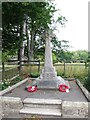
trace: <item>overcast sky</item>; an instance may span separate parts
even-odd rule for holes
[[[54,0],[54,3],[56,3],[56,7],[60,9],[60,14],[64,16],[65,16],[68,21],[65,26],[66,27],[61,28],[63,27],[58,26],[59,33],[58,31],[57,36],[60,40],[67,40],[69,41],[69,45],[73,47],[70,48],[70,50],[88,50],[88,0]]]

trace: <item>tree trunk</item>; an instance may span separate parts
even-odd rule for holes
[[[30,61],[30,41],[29,37],[28,28],[27,19],[26,21],[26,32],[27,44],[27,49],[28,61]]]
[[[31,31],[31,44],[30,49],[31,47],[30,52],[31,50],[30,55],[32,61],[34,58],[34,44],[36,35],[36,31],[32,30],[34,31]]]
[[[31,44],[30,49],[31,47],[30,52],[30,59],[33,60],[33,54],[34,42],[33,37],[34,39],[34,33],[35,32],[31,31]]]
[[[18,53],[18,59],[20,63],[19,62],[20,67],[19,68],[19,72],[21,73],[22,68],[21,64],[22,66],[22,62],[21,62],[23,59],[23,24],[21,24],[20,27],[20,41]]]

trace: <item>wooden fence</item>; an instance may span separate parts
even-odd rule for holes
[[[4,82],[3,83],[7,82],[11,83],[10,82],[21,74],[22,68],[24,66],[28,66],[26,65],[30,66],[28,65],[34,65],[38,66],[38,73],[40,70],[40,60],[29,61],[29,62],[26,60],[21,61],[13,60],[9,60],[7,63],[7,67],[8,65],[12,67],[10,68],[8,68],[6,69],[4,61],[2,64],[2,70],[0,70],[0,76],[1,74],[0,81],[0,82]],[[14,65],[14,67],[11,66]]]
[[[13,64],[13,66],[15,62],[15,67],[9,68],[10,69],[5,69],[5,66],[3,62],[2,65],[2,70],[0,71],[0,75],[2,72],[2,82],[9,81],[10,82],[11,81],[21,74],[22,68],[24,66],[37,66],[37,72],[40,72],[41,68],[40,70],[41,66],[45,65],[44,64],[40,64],[40,60],[29,61],[29,63],[27,60],[19,61],[15,60],[12,60],[8,61],[8,64],[11,65]],[[54,64],[55,67],[62,66],[63,66],[63,73],[65,74],[67,66],[81,66],[85,67],[86,70],[88,66],[88,64],[86,63],[73,63],[75,64],[71,63],[64,62],[60,64]]]

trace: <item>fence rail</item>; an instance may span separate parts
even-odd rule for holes
[[[5,83],[3,84],[10,83],[16,78],[19,76],[20,76],[22,69],[20,68],[24,68],[22,67],[28,65],[33,64],[38,66],[38,73],[40,70],[40,60],[36,60],[32,61],[34,60],[30,61],[24,60],[20,61],[14,60],[10,60],[7,62],[7,66],[11,67],[13,68],[8,68],[4,66],[6,66],[4,62],[3,62],[1,67],[3,68],[0,70],[0,77],[1,75],[0,79],[0,83]],[[15,67],[12,67],[12,65],[14,65],[15,62]],[[23,63],[23,64],[20,63],[24,62]],[[9,66],[10,64],[11,66]]]
[[[9,81],[9,82],[16,78],[18,76],[19,76],[22,70],[21,68],[23,67],[23,68],[28,65],[29,66],[31,67],[31,71],[28,73],[32,72],[32,73],[36,72],[36,68],[37,70],[38,73],[41,71],[42,67],[44,64],[42,64],[44,63],[40,64],[40,60],[38,60],[32,61],[34,60],[30,61],[29,60],[30,63],[27,62],[29,61],[25,60],[20,61],[18,62],[19,64],[15,64],[15,68],[14,66],[11,68],[6,68],[8,69],[4,68],[4,70],[0,70],[0,74],[2,74],[2,77],[0,77],[0,81],[5,82],[5,81]],[[59,71],[64,74],[66,74],[67,70],[69,73],[70,74],[74,74],[70,72],[75,71],[76,73],[77,68],[76,70],[76,67],[84,67],[82,68],[87,69],[88,65],[85,63],[68,63],[62,62],[64,63],[54,64],[55,68],[56,66],[57,73]],[[13,63],[17,61],[18,60],[11,60],[9,61],[8,62],[8,63],[13,62]],[[23,64],[21,64],[20,66],[20,62],[23,62]],[[74,71],[73,67],[75,67],[75,69]],[[37,69],[36,67],[34,66],[37,66]],[[33,69],[34,67],[35,67],[35,69]],[[11,65],[13,65],[12,63]],[[5,68],[5,65],[4,66]],[[27,67],[26,68],[27,70]]]

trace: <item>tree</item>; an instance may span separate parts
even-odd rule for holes
[[[53,47],[52,48],[53,52],[56,56],[57,61],[63,61],[67,59],[67,58],[70,59],[68,58],[69,56],[68,57],[69,52],[67,52],[68,46],[69,48],[68,41],[64,40],[59,41],[58,38],[54,37],[52,40],[52,43]],[[68,54],[67,55],[67,53],[68,53]]]
[[[30,8],[33,8],[29,10],[31,11],[28,11],[29,21],[30,35],[31,35],[30,54],[31,58],[29,59],[33,59],[33,55],[34,55],[33,51],[37,48],[34,47],[37,45],[37,36],[39,36],[39,40],[42,34],[44,34],[45,30],[50,27],[48,26],[50,25],[52,21],[51,19],[53,15],[54,12],[56,11],[54,6],[48,4],[50,3],[46,2],[48,3],[43,2],[39,3],[41,2],[37,3],[33,3],[29,4]]]
[[[22,7],[21,3],[10,3],[6,2],[8,3],[2,3],[2,29],[3,27],[2,35],[3,41],[2,46],[4,51],[7,50],[11,51],[15,51],[16,50],[18,45],[19,45],[20,33],[21,26],[20,26],[23,20],[23,14],[24,14],[21,8],[22,8]]]
[[[57,11],[54,6],[54,5],[49,2],[40,2],[36,3],[32,2],[31,3],[27,2],[15,2],[9,3],[7,2],[2,4],[2,12],[3,30],[2,34],[3,38],[3,52],[8,50],[11,53],[19,53],[18,55],[19,60],[21,60],[22,52],[23,41],[26,40],[27,40],[27,44],[28,48],[27,55],[29,60],[34,58],[33,57],[37,55],[34,55],[35,50],[36,51],[39,51],[38,54],[40,51],[41,49],[41,52],[43,47],[44,49],[45,43],[45,39],[43,35],[44,35],[45,31],[47,28],[50,29],[50,26],[54,23],[53,14]],[[59,16],[56,22],[60,22],[61,25],[65,18],[63,16]],[[26,26],[26,31],[22,29]],[[41,44],[43,43],[44,45]]]
[[[78,51],[74,51],[72,56],[72,60],[82,60],[87,61],[88,56],[88,52],[85,50],[76,50]]]
[[[85,50],[80,50],[82,51],[78,51],[78,52],[80,59],[81,60],[82,60],[86,61],[88,57],[88,52]]]

